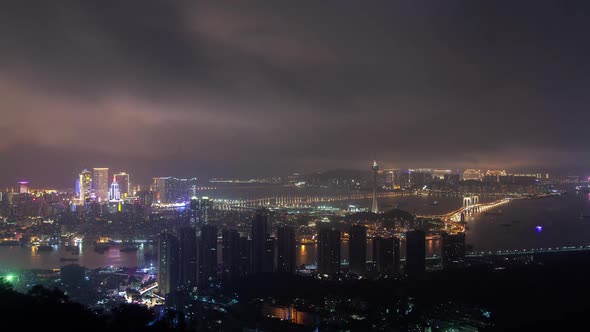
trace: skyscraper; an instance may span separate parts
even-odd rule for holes
[[[170,234],[160,234],[158,244],[159,244],[158,267],[158,292],[164,296],[176,290],[179,278],[179,255],[178,242],[177,238]]]
[[[208,224],[213,210],[213,201],[205,196],[201,198],[192,197],[189,203],[189,224],[193,227],[197,227],[200,225]]]
[[[408,277],[417,279],[423,277],[425,273],[425,267],[426,263],[425,256],[426,256],[425,249],[425,233],[420,230],[414,230],[406,233],[406,273]]]
[[[341,263],[340,258],[340,231],[327,229],[323,229],[319,231],[318,242],[318,263],[317,268],[319,273],[324,274],[335,274],[340,272]]]
[[[154,194],[154,201],[160,203],[168,203],[168,196],[169,198],[168,191],[168,177],[156,177],[158,178],[153,178],[153,182],[151,188]]]
[[[394,238],[389,238],[375,237],[373,240],[373,261],[377,272],[383,275],[389,275],[393,273],[394,267]]]
[[[191,196],[192,198],[191,192],[196,182],[196,178],[188,179],[180,179],[172,177],[157,177],[153,178],[152,189],[154,192],[156,201],[162,203],[171,203],[188,201]]]
[[[114,201],[112,200],[117,200],[117,201],[121,199],[121,196],[119,188],[119,184],[114,180],[111,185],[109,193],[109,200]]]
[[[199,284],[203,287],[209,287],[217,278],[217,227],[210,225],[203,225],[201,228],[201,233],[198,245],[198,272]]]
[[[352,225],[349,232],[350,237],[349,242],[350,270],[353,273],[359,275],[364,275],[366,270],[367,252],[367,234],[366,227],[361,225]]]
[[[296,251],[295,230],[291,227],[285,226],[283,227],[279,227],[277,233],[278,250],[277,265],[277,270],[280,272],[294,273],[296,268]]]
[[[252,267],[251,272],[254,274],[265,272],[265,267],[264,265],[266,253],[266,240],[269,236],[268,231],[268,218],[265,210],[257,210],[252,221],[251,230],[252,247],[251,254],[252,254],[251,259]]]
[[[275,242],[276,242],[274,237],[267,236],[265,240],[264,248],[263,265],[263,270],[262,272],[266,273],[270,273],[275,271]]]
[[[400,169],[384,169],[383,172],[385,176],[385,185],[390,189],[400,189],[400,177],[401,173]]]
[[[373,177],[373,188],[372,203],[371,212],[376,213],[378,213],[378,206],[376,194],[377,188],[377,175],[379,168],[379,167],[376,161],[375,160],[372,167]]]
[[[400,261],[401,257],[400,244],[400,239],[396,237],[393,237],[393,260],[394,258],[393,267],[393,271],[394,275],[399,275],[400,273]]]
[[[78,183],[79,193],[79,198],[81,202],[85,201],[87,199],[91,196],[92,190],[92,184],[93,180],[92,177],[92,173],[86,169],[84,169],[79,175]]]
[[[29,192],[29,182],[27,181],[20,181],[19,183],[18,181],[19,187],[19,193],[22,194],[28,194]]]
[[[443,180],[446,178],[444,177],[450,175],[454,172],[452,170],[446,169],[436,169],[434,170],[433,171],[433,175],[436,180]]]
[[[240,257],[239,262],[240,272],[240,276],[245,276],[251,273],[252,264],[251,261],[251,256],[252,244],[251,240],[246,237],[240,237],[239,244],[239,255]]]
[[[465,258],[465,233],[452,234],[442,233],[442,265],[443,269],[448,269],[459,268],[463,267]]]
[[[121,173],[117,173],[114,175],[114,179],[119,185],[119,190],[121,197],[121,198],[125,198],[129,196],[130,194],[130,185],[129,174],[124,172],[119,172]]]
[[[179,230],[180,258],[180,276],[179,280],[182,285],[192,287],[197,286],[197,243],[196,230],[191,227],[184,227]]]
[[[226,229],[222,231],[222,265],[223,267],[222,272],[224,280],[232,280],[238,278],[240,275],[240,236],[237,230],[233,229]]]
[[[188,212],[189,216],[189,224],[193,227],[198,227],[198,223],[197,222],[199,218],[199,201],[197,197],[192,197],[189,203],[189,207]]]
[[[411,169],[409,170],[410,174],[410,184],[413,186],[418,187],[422,187],[432,182],[433,180],[433,170],[431,169],[426,169],[422,168],[420,169]]]
[[[209,223],[211,215],[213,208],[213,201],[208,197],[204,196],[199,199],[195,198],[191,199],[191,204],[196,199],[196,223],[200,225],[207,224]]]
[[[482,177],[482,174],[480,170],[470,169],[466,169],[462,174],[462,180],[465,181],[473,180],[474,181],[481,181]]]
[[[109,191],[109,168],[93,168],[93,176],[92,181],[93,191],[97,201],[99,202],[108,201]]]

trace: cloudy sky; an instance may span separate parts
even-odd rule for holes
[[[5,0],[0,3],[0,185],[9,185],[24,177],[39,185],[71,185],[73,176],[83,168],[104,166],[130,172],[146,182],[153,176],[220,176],[274,174],[334,168],[367,168],[374,157],[387,167],[469,167],[536,168],[590,170],[589,130],[590,118],[590,4],[586,1],[312,1],[58,0]]]

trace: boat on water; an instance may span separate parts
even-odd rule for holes
[[[439,204],[439,202],[437,201],[435,201],[430,204],[435,206]]]

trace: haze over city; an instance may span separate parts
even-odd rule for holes
[[[590,1],[476,1],[328,0],[324,1],[132,0],[4,0],[0,2],[0,314],[3,325],[26,331],[150,332],[227,331],[303,332],[332,331],[588,331],[586,302],[590,295],[590,155],[587,130],[590,119]]]
[[[588,4],[541,1],[496,2],[462,1],[447,3],[328,1],[235,3],[224,1],[90,1],[68,0],[56,7],[50,1],[6,1],[0,5],[1,37],[4,43],[0,59],[0,133],[1,184],[6,185],[24,177],[40,185],[70,186],[72,177],[85,167],[101,166],[134,171],[146,183],[154,176],[243,176],[278,175],[338,168],[366,169],[369,161],[376,158],[391,167],[498,168],[585,172],[590,158],[584,126],[590,120],[588,88],[589,84]]]

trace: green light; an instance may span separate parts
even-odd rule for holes
[[[6,279],[8,282],[12,282],[14,279],[15,278],[14,275],[8,275],[7,274]]]

